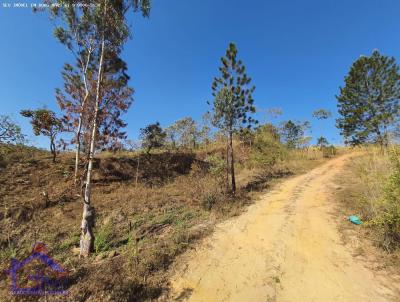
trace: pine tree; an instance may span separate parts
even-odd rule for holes
[[[302,122],[301,122],[289,120],[287,121],[282,123],[280,131],[281,133],[281,138],[288,148],[298,148],[305,144],[307,140],[310,137],[306,137],[305,134],[306,130],[310,128],[310,124],[308,121]]]
[[[377,143],[383,147],[388,145],[388,131],[398,123],[399,117],[400,81],[399,68],[394,58],[381,55],[376,49],[370,57],[363,56],[354,62],[348,74],[345,78],[345,86],[340,88],[340,93],[337,97],[339,113],[343,116],[337,120],[337,127],[341,130],[341,134],[345,136],[345,142],[353,145],[357,145],[370,142]]]
[[[230,43],[225,56],[221,58],[222,65],[219,69],[221,73],[220,77],[215,77],[212,86],[212,94],[214,98],[213,103],[213,124],[224,132],[227,136],[227,169],[231,176],[231,185],[230,192],[234,195],[236,191],[236,186],[234,164],[233,135],[234,131],[246,125],[250,127],[252,123],[257,122],[249,115],[255,112],[254,101],[252,95],[256,86],[250,86],[251,78],[247,76],[243,62],[237,59],[237,49],[234,43]],[[227,186],[229,189],[229,182]]]

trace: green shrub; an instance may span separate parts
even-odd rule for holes
[[[257,129],[254,140],[251,157],[253,162],[259,165],[260,164],[266,167],[271,167],[279,161],[283,160],[286,156],[287,152],[285,148],[281,143],[278,136],[277,131],[272,125],[267,125],[262,126]]]
[[[210,211],[215,204],[216,204],[218,200],[218,196],[215,194],[211,192],[209,192],[203,196],[201,202],[201,204],[202,208],[208,211]]]
[[[382,200],[380,213],[372,220],[372,224],[378,225],[383,233],[383,244],[386,249],[392,250],[398,247],[400,243],[400,154],[399,150],[393,150],[391,156],[391,161],[393,170],[384,188],[384,195]]]
[[[96,233],[95,231],[95,243],[94,241],[95,252],[98,253],[104,252],[110,250],[111,246],[112,234],[113,227],[111,221],[102,225]]]
[[[210,164],[210,168],[209,170],[212,175],[218,177],[224,176],[226,171],[226,161],[222,158],[216,154],[212,154],[214,155],[210,155],[205,158],[205,161]]]
[[[323,155],[324,158],[328,158],[333,156],[336,155],[337,150],[336,149],[333,145],[329,145],[331,146],[325,146],[321,147],[321,148]]]
[[[68,250],[68,249],[79,244],[80,234],[81,233],[73,233],[69,235],[69,237],[64,240],[59,244],[55,247],[59,252]]]
[[[18,251],[17,247],[13,245],[8,245],[10,246],[1,249],[0,252],[0,262],[10,261],[11,258],[15,258],[17,255]]]

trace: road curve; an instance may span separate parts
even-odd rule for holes
[[[400,297],[396,295],[389,281],[376,276],[359,261],[355,260],[348,249],[341,242],[337,226],[338,218],[332,215],[334,205],[332,200],[331,187],[334,177],[339,177],[345,162],[351,158],[351,153],[333,159],[309,172],[283,182],[272,191],[266,194],[242,215],[218,225],[215,232],[201,243],[196,249],[188,252],[178,259],[178,264],[171,282],[171,301],[276,301],[280,302],[339,301],[400,301]]]

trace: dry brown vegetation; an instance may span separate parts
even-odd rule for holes
[[[167,287],[167,270],[175,256],[187,249],[196,240],[211,232],[216,222],[238,214],[251,202],[254,194],[271,186],[275,180],[309,170],[325,160],[317,149],[287,151],[285,160],[277,162],[273,166],[261,168],[251,159],[250,149],[235,143],[238,173],[238,195],[234,198],[225,194],[224,175],[218,169],[218,162],[225,153],[223,145],[215,144],[193,152],[159,152],[149,155],[141,155],[138,178],[136,185],[137,152],[101,153],[96,161],[93,196],[93,202],[97,215],[95,230],[95,254],[87,259],[79,259],[76,253],[79,241],[82,204],[79,190],[73,190],[74,159],[72,154],[66,153],[60,155],[56,163],[52,164],[49,152],[32,148],[2,146],[0,166],[0,192],[1,196],[0,225],[2,230],[0,240],[0,266],[2,270],[8,268],[11,256],[21,260],[28,256],[35,242],[41,241],[47,244],[52,257],[61,262],[68,271],[68,297],[54,296],[47,300],[90,301],[131,301],[156,299]],[[8,293],[8,278],[6,274],[1,274],[0,301],[17,300]],[[18,301],[46,299],[43,297],[18,297]]]
[[[391,147],[385,151],[380,148],[370,146],[356,149],[358,154],[346,165],[346,173],[340,176],[342,177],[336,181],[338,185],[336,197],[341,201],[341,205],[338,209],[345,220],[350,215],[356,214],[361,218],[364,223],[360,226],[356,226],[349,224],[343,224],[346,228],[342,228],[343,237],[346,242],[349,243],[356,256],[374,258],[368,260],[376,266],[389,266],[397,271],[400,266],[400,252],[398,248],[400,243],[398,224],[392,223],[400,215],[398,200],[391,203],[388,199],[394,193],[398,195],[391,186],[393,185],[393,181],[399,181],[393,177],[399,172],[394,163],[400,159],[398,147]],[[397,203],[397,207],[392,206]]]

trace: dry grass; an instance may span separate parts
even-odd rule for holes
[[[393,170],[392,163],[390,159],[391,150],[382,151],[380,148],[370,146],[368,147],[359,148],[358,153],[346,166],[346,173],[342,175],[337,181],[338,189],[335,197],[341,202],[338,211],[344,219],[353,214],[358,215],[365,222],[360,226],[354,226],[347,222],[341,225],[344,241],[349,244],[355,251],[359,251],[364,257],[369,256],[381,259],[371,260],[372,262],[390,266],[396,269],[400,268],[400,252],[388,247],[385,241],[385,236],[381,228],[377,226],[374,222],[385,210],[385,205],[384,200],[386,185]],[[371,242],[376,248],[369,246]]]
[[[149,156],[141,156],[137,185],[136,183],[137,153],[101,154],[96,162],[96,169],[93,193],[93,202],[97,215],[95,230],[96,240],[96,253],[88,259],[79,259],[73,252],[79,243],[79,228],[82,210],[80,199],[72,184],[73,154],[62,154],[56,164],[52,164],[48,153],[40,150],[15,149],[3,155],[0,175],[1,193],[0,226],[2,230],[0,240],[0,269],[8,268],[10,257],[22,259],[29,254],[33,244],[38,241],[45,242],[49,247],[52,256],[63,264],[69,272],[69,301],[131,301],[156,299],[167,286],[167,270],[176,255],[183,252],[196,240],[211,232],[215,223],[241,213],[252,200],[253,194],[267,188],[279,179],[309,170],[325,160],[317,150],[299,152],[293,150],[286,160],[266,169],[261,169],[249,163],[249,149],[236,144],[236,151],[239,185],[239,191],[235,199],[224,193],[224,185],[220,175],[211,173],[210,164],[206,161],[209,156],[223,156],[226,150],[219,144],[194,152],[157,152]],[[18,300],[9,296],[7,288],[7,277],[4,273],[1,277],[0,300]],[[49,201],[44,200],[43,191],[48,192]],[[65,298],[53,297],[50,301]]]

